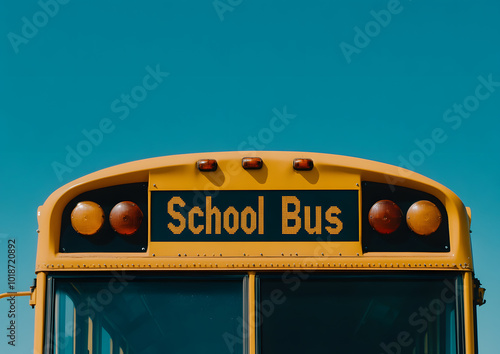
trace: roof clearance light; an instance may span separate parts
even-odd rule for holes
[[[407,223],[411,230],[419,235],[425,236],[433,233],[437,230],[441,223],[441,214],[439,210],[435,204],[429,201],[425,200],[421,200],[414,203],[409,209],[407,213]]]
[[[246,157],[242,159],[242,167],[245,169],[261,169],[263,165],[263,161],[261,158],[257,157]]]
[[[83,201],[78,203],[71,213],[71,223],[75,231],[80,234],[85,235],[92,235],[97,233],[101,228],[104,222],[104,218],[105,218],[103,209],[96,203],[91,201]]]
[[[370,210],[368,215],[370,224],[372,228],[381,234],[390,234],[397,230],[401,223],[402,219],[402,214],[401,210],[398,205],[393,202],[389,200],[380,200],[373,205]]]
[[[301,158],[297,158],[293,160],[293,168],[296,170],[303,170],[308,171],[312,170],[314,166],[313,161],[312,159]]]
[[[216,171],[217,169],[217,161],[213,159],[201,159],[197,161],[197,168],[201,171]]]
[[[131,235],[135,233],[139,228],[141,224],[143,218],[143,214],[141,210],[135,203],[129,201],[125,201],[119,203],[114,206],[110,213],[109,219],[112,227],[116,232],[122,235]]]

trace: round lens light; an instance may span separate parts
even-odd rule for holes
[[[89,201],[83,201],[78,203],[71,213],[71,223],[75,231],[83,235],[92,235],[97,233],[101,228],[104,222],[104,211],[97,203]]]
[[[422,201],[415,202],[409,209],[407,213],[407,223],[410,229],[417,234],[425,236],[433,233],[437,230],[441,223],[441,214],[439,210],[435,204],[429,201],[425,200],[420,200]]]
[[[124,235],[131,235],[135,233],[139,228],[141,224],[143,218],[143,214],[141,210],[135,203],[129,201],[125,201],[119,203],[114,206],[110,213],[109,221],[112,227],[117,233]]]
[[[368,215],[369,219],[369,222],[373,229],[382,234],[389,234],[395,231],[400,226],[402,219],[402,214],[401,210],[398,205],[393,202],[389,200],[380,200],[373,205],[370,210]]]

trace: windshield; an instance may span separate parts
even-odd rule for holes
[[[290,272],[277,276],[263,276],[259,277],[260,298],[259,315],[260,353],[266,354],[277,353],[379,353],[400,354],[405,353],[448,354],[462,353],[461,345],[457,338],[464,337],[456,334],[462,326],[461,313],[461,278],[439,275],[425,276],[391,275],[379,276],[371,275],[337,276],[312,274],[297,272]]]
[[[249,323],[257,332],[257,354],[292,353],[392,353],[463,354],[462,284],[461,277],[435,273],[423,275],[323,274],[295,271],[286,273],[256,274],[256,323]],[[116,273],[112,275],[49,277],[46,353],[64,354],[201,353],[248,353],[248,275],[165,276],[137,275]]]
[[[112,277],[101,277],[89,279],[75,278],[51,278],[54,295],[54,311],[49,324],[53,329],[53,336],[49,339],[50,347],[46,347],[46,352],[59,354],[80,353],[100,354],[165,353],[223,353],[228,351],[223,335],[225,332],[238,333],[239,338],[243,338],[243,329],[242,322],[246,315],[244,311],[246,276],[202,277],[142,277],[123,274],[117,274]],[[243,340],[239,344],[234,346],[234,353],[244,353]]]

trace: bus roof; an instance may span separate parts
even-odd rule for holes
[[[211,269],[238,270],[251,268],[274,269],[292,268],[357,269],[435,269],[472,270],[472,259],[469,230],[470,221],[464,206],[457,196],[444,186],[417,173],[387,164],[357,158],[326,154],[302,152],[244,152],[240,151],[190,154],[154,158],[128,163],[104,169],[75,180],[55,191],[38,210],[39,230],[37,261],[37,272],[41,271],[86,269],[91,270],[132,269]],[[208,195],[216,191],[307,191],[350,190],[359,192],[359,207],[361,216],[363,187],[366,182],[412,189],[427,193],[440,201],[446,210],[449,227],[449,249],[442,252],[366,252],[361,245],[366,229],[359,220],[359,242],[243,242],[153,242],[149,227],[147,246],[142,253],[116,252],[62,252],[60,246],[61,224],[64,210],[69,203],[83,193],[104,188],[135,183],[145,183],[148,195],[163,191],[199,191]],[[241,159],[249,156],[260,157],[264,163],[260,170],[246,170],[242,168]],[[291,166],[294,158],[306,158],[313,160],[314,168],[310,171],[298,171]],[[199,171],[196,164],[200,159],[215,159],[219,168],[212,172]]]

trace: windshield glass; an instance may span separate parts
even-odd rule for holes
[[[400,354],[404,353],[449,354],[463,353],[462,345],[457,338],[462,338],[460,331],[462,327],[461,312],[462,305],[461,294],[461,278],[441,275],[419,276],[402,276],[388,275],[384,276],[342,275],[337,276],[312,274],[299,272],[289,272],[279,275],[259,276],[259,296],[258,315],[260,353],[266,354],[281,353],[342,353],[385,353]]]
[[[256,328],[257,340],[257,353],[268,354],[285,353],[346,354],[350,353],[415,354],[463,354],[462,277],[440,273],[410,274],[324,274],[289,271],[284,273],[256,274],[256,322],[248,324],[248,275],[161,276],[121,274],[86,276],[53,276],[48,278],[48,305],[46,353],[62,354],[211,353],[248,353],[248,327]]]
[[[48,325],[52,328],[53,336],[49,339],[50,347],[46,348],[47,353],[63,354],[76,353],[106,354],[159,353],[227,353],[227,340],[233,340],[233,353],[243,353],[243,328],[245,301],[246,276],[202,277],[137,277],[124,274],[117,274],[113,277],[86,278],[51,278],[54,296],[54,310]],[[234,338],[225,336],[225,333],[237,334]]]

